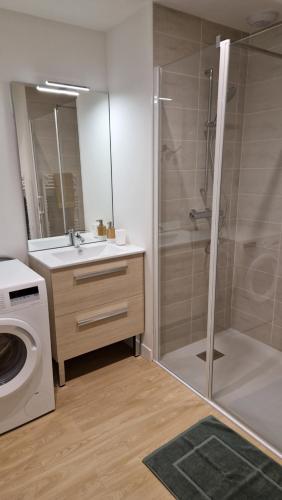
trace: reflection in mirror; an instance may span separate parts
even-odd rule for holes
[[[97,219],[102,219],[106,222],[113,221],[112,183],[109,110],[109,100],[107,92],[77,92],[78,95],[69,95],[48,91],[40,92],[35,86],[21,83],[12,83],[12,94],[17,132],[24,203],[29,245],[29,251],[68,245],[71,241],[67,235],[69,230],[86,231],[84,238],[85,242],[95,241],[95,224]]]

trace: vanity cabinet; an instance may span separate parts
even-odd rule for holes
[[[65,384],[65,361],[71,358],[119,341],[142,334],[144,330],[144,281],[143,254],[137,254],[106,260],[56,269],[50,269],[30,255],[30,266],[45,278],[48,292],[52,351],[53,357],[59,365],[59,382],[61,386]]]

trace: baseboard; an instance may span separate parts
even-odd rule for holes
[[[141,356],[150,361],[152,361],[153,360],[152,349],[151,349],[145,345],[146,344],[141,343]]]

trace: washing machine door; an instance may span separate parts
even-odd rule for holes
[[[38,336],[33,328],[25,322],[12,318],[0,318],[0,399],[6,397],[18,390],[29,381],[39,364],[41,356],[41,344]]]

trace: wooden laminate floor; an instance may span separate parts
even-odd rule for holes
[[[170,494],[142,463],[143,457],[205,416],[213,414],[246,437],[238,428],[158,366],[143,359],[129,356],[127,345],[120,344],[80,358],[71,362],[67,371],[72,377],[64,388],[58,389],[56,393],[56,411],[0,437],[0,500],[94,500],[121,499],[144,500],[157,499],[164,500],[172,498]]]

